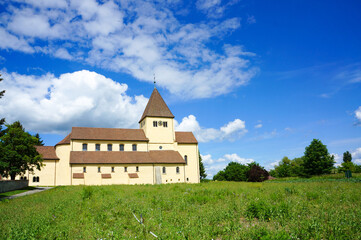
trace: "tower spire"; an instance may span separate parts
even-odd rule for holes
[[[153,74],[154,78],[154,89],[156,89],[156,84],[155,77],[155,73]]]

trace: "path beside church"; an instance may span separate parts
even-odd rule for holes
[[[39,187],[35,188],[35,189],[24,192],[14,195],[2,198],[3,199],[13,199],[19,197],[33,194],[47,190],[54,188],[52,187]]]

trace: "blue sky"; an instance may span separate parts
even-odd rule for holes
[[[0,89],[6,89],[5,97],[1,99],[0,114],[9,122],[20,120],[28,131],[39,132],[47,145],[54,145],[70,132],[72,126],[135,128],[153,88],[153,74],[155,73],[158,88],[177,120],[177,129],[193,131],[199,141],[199,146],[209,177],[224,168],[230,160],[245,163],[256,161],[269,169],[284,156],[292,158],[302,156],[305,148],[315,138],[320,139],[340,163],[343,151],[349,150],[357,163],[361,163],[361,33],[361,1],[223,1],[219,0],[177,1],[136,1],[18,0],[0,2],[0,70],[4,80],[0,84]]]

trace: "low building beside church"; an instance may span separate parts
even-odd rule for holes
[[[37,150],[43,157],[45,166],[40,171],[36,170],[33,174],[27,172],[22,178],[29,178],[29,185],[79,185],[132,184],[189,183],[199,183],[200,179],[199,166],[198,143],[192,132],[175,132],[174,127],[174,117],[156,88],[155,88],[139,122],[140,129],[99,128],[81,127],[73,127],[71,132],[64,139],[54,146],[38,146]]]

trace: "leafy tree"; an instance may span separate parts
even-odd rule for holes
[[[303,165],[304,171],[307,176],[314,175],[327,174],[331,173],[332,168],[335,161],[334,160],[334,156],[330,155],[326,146],[321,141],[317,139],[313,139],[313,140],[309,146],[305,149]]]
[[[248,181],[251,182],[261,182],[267,180],[269,176],[269,173],[262,167],[258,165],[260,164],[255,163],[251,165],[249,166],[251,166],[250,171],[249,169],[247,176],[248,174]]]
[[[36,144],[34,145],[39,146],[44,146],[43,140],[41,138],[39,134],[40,133],[36,133],[34,136],[37,140]]]
[[[13,181],[17,175],[24,173],[28,170],[28,171],[32,172],[35,168],[40,170],[42,163],[42,159],[34,146],[37,143],[38,139],[26,132],[20,122],[17,121],[12,124],[5,126],[7,127],[4,131],[4,135],[0,137],[0,175],[6,177],[10,176]]]
[[[343,162],[345,163],[353,161],[352,160],[352,156],[350,152],[348,151],[347,151],[343,153]]]
[[[202,158],[199,151],[199,162],[200,178],[201,180],[206,178],[207,174],[206,174],[204,166],[202,160]]]
[[[224,181],[247,181],[248,176],[247,175],[250,168],[249,166],[243,165],[239,163],[235,162],[230,162],[224,170],[217,173],[213,178],[213,180]]]

